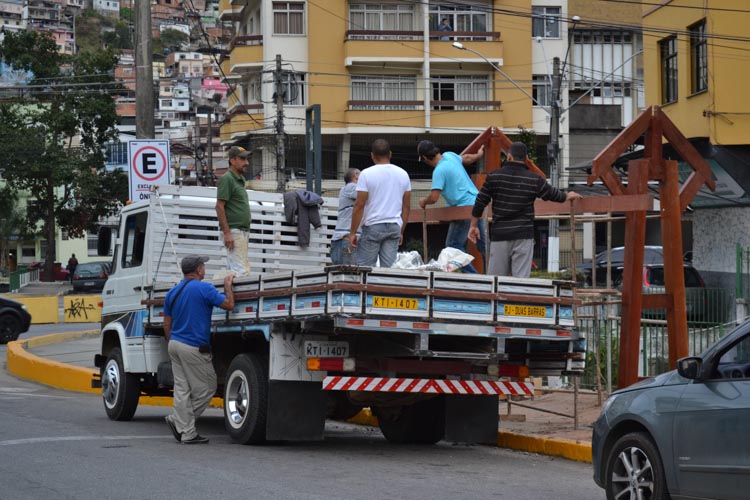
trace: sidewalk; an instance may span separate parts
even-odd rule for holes
[[[572,416],[574,407],[573,394],[556,392],[543,394],[530,399],[516,401],[529,408],[512,405],[511,417],[507,417],[507,402],[501,401],[499,405],[500,420],[497,446],[572,459],[587,462],[591,462],[591,432],[593,423],[599,415],[596,393],[580,393],[578,400],[579,426],[574,430],[574,419],[531,409],[540,408]],[[18,376],[67,390],[100,394],[100,389],[91,389],[91,375],[99,372],[93,365],[94,355],[99,353],[98,331],[54,334],[11,343],[8,346],[8,370]],[[377,421],[367,409],[350,421],[368,425],[377,425]],[[141,397],[141,404],[165,404],[162,398],[149,398]]]

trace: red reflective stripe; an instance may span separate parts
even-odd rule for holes
[[[495,390],[496,394],[505,394],[505,392],[502,387],[500,383],[493,381],[489,381],[490,386]]]
[[[533,386],[529,387],[529,384],[524,383],[520,383],[522,384],[519,384],[522,388],[525,394],[530,395],[534,395],[534,393]]]
[[[376,385],[373,389],[373,391],[380,391],[385,384],[388,383],[389,379],[387,378],[382,378]]]
[[[342,390],[349,390],[349,389],[358,379],[355,377],[348,377],[341,389]]]
[[[326,390],[330,390],[331,388],[335,387],[341,378],[340,376],[336,376],[334,377],[330,377],[329,383],[325,387]]]
[[[374,377],[366,377],[362,383],[358,386],[358,389],[361,390],[367,387],[374,379]]]
[[[459,381],[460,385],[466,390],[468,394],[475,394],[474,389],[466,382],[468,381]]]

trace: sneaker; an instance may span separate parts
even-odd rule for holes
[[[181,441],[181,444],[207,444],[209,441],[209,439],[199,435],[196,435],[196,436],[190,439]]]
[[[165,416],[165,420],[169,427],[175,439],[179,442],[181,442],[181,433],[178,432],[175,425],[174,424],[171,419],[170,416]]]

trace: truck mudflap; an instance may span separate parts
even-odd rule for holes
[[[534,396],[534,384],[529,382],[461,380],[399,378],[328,376],[323,379],[322,389],[329,391],[350,391],[404,393],[449,394],[482,396],[493,395]]]

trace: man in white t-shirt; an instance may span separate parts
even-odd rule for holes
[[[372,143],[371,156],[374,165],[362,171],[357,184],[357,198],[354,206],[350,231],[350,246],[357,248],[357,265],[374,267],[379,256],[381,267],[391,267],[396,259],[399,246],[403,239],[403,233],[409,216],[411,188],[410,179],[405,170],[391,163],[391,152],[389,143],[383,139],[377,139]],[[361,237],[356,235],[361,222],[362,226]]]

